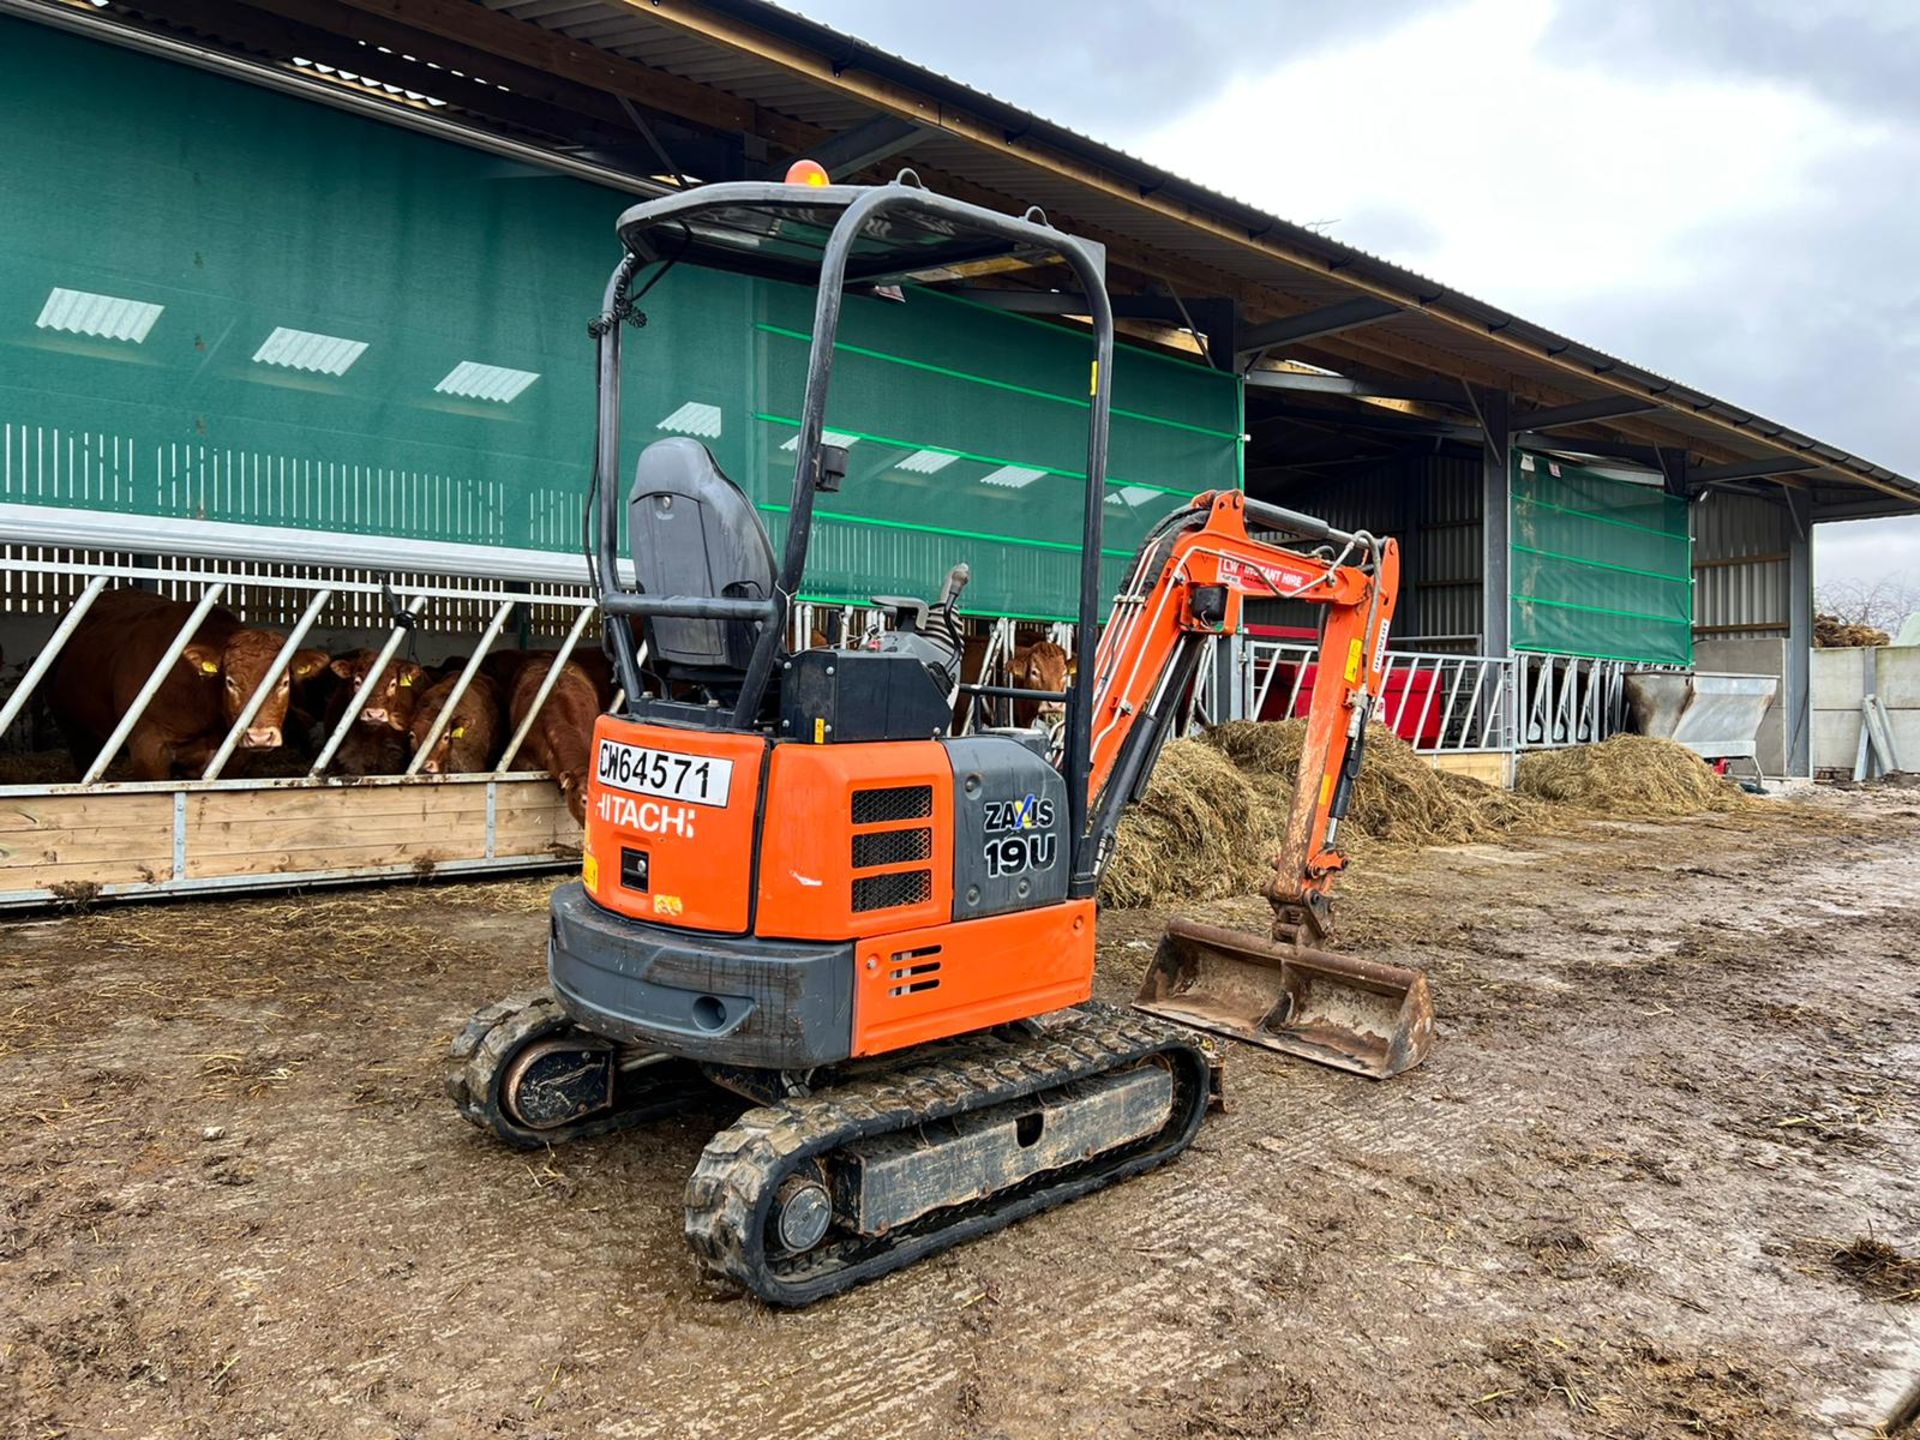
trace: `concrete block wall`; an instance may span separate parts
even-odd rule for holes
[[[1877,694],[1888,710],[1897,758],[1903,770],[1920,770],[1920,645],[1818,649],[1812,654],[1813,758],[1816,769],[1852,771],[1858,751],[1861,726],[1860,704],[1867,693]]]

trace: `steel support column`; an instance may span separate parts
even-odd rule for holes
[[[1511,496],[1510,439],[1510,398],[1507,392],[1470,386],[1470,396],[1482,428],[1482,554],[1481,655],[1505,659],[1511,652],[1510,606],[1509,589]]]
[[[1811,778],[1811,694],[1810,657],[1813,641],[1812,498],[1806,491],[1782,486],[1791,521],[1788,538],[1788,613],[1789,625],[1783,695],[1787,769],[1790,777]]]
[[[1237,632],[1219,637],[1213,649],[1215,713],[1211,718],[1214,724],[1251,718],[1248,712],[1248,699],[1245,668],[1249,661],[1245,637]]]

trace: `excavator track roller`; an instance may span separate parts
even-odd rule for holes
[[[1395,1076],[1423,1061],[1431,1049],[1434,1026],[1431,991],[1423,973],[1404,967],[1256,937],[1178,918],[1168,924],[1134,1005],[1139,1010],[1379,1080]]]
[[[550,990],[542,989],[503,1000],[476,1013],[449,1047],[446,1091],[465,1120],[519,1149],[536,1149],[620,1130],[682,1110],[712,1093],[694,1066],[663,1055],[632,1053],[572,1023]]]
[[[1217,1062],[1197,1040],[1172,1027],[1089,1003],[1076,1020],[1042,1037],[1015,1040],[987,1034],[940,1047],[916,1062],[831,1085],[809,1096],[748,1111],[709,1143],[687,1185],[685,1234],[707,1271],[778,1307],[805,1305],[1168,1161],[1188,1147],[1218,1090]]]

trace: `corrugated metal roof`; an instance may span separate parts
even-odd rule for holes
[[[1334,356],[1354,374],[1437,376],[1503,385],[1524,402],[1549,405],[1629,395],[1660,407],[1631,419],[1593,422],[1592,431],[1687,447],[1713,460],[1790,460],[1815,468],[1784,478],[1812,489],[1817,517],[1891,512],[1920,503],[1920,483],[1773,421],[1532,323],[1417,273],[1152,166],[1138,157],[761,0],[477,0],[480,6],[710,89],[730,104],[758,106],[767,135],[839,135],[883,116],[905,117],[922,127],[901,157],[935,182],[1015,212],[1037,204],[1060,224],[1108,244],[1119,264],[1175,279],[1184,294],[1232,295],[1252,321],[1305,313],[1368,295],[1401,305],[1402,314],[1313,342],[1302,354]],[[595,169],[579,156],[555,150],[552,163],[577,171]],[[514,114],[487,123],[515,134]],[[606,177],[627,189],[643,183],[618,174]],[[525,114],[538,129],[544,112]]]
[[[1337,347],[1450,374],[1450,367],[1508,375],[1521,396],[1563,402],[1625,393],[1652,399],[1661,407],[1642,418],[1710,456],[1765,459],[1788,455],[1822,466],[1802,477],[1831,501],[1834,481],[1869,486],[1890,503],[1920,503],[1920,482],[1536,324],[1435,280],[1153,166],[1139,157],[763,0],[705,0],[704,5],[641,5],[625,0],[479,0],[489,8],[718,90],[804,124],[838,134],[887,113],[905,113],[927,127],[904,158],[1005,197],[1010,210],[1034,203],[1095,239],[1122,238],[1131,250],[1155,252],[1187,271],[1208,270],[1255,315],[1283,315],[1316,309],[1362,294],[1385,295],[1408,306],[1400,316],[1342,336]],[[1600,425],[1630,435],[1645,427]]]

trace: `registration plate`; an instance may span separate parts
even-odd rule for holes
[[[733,762],[728,759],[682,755],[604,738],[599,743],[596,774],[601,784],[627,792],[723,808],[728,802]]]

